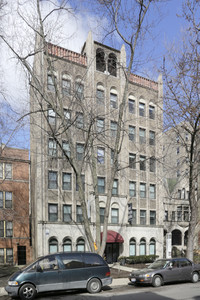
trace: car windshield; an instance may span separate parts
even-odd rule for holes
[[[148,269],[162,269],[166,267],[169,263],[169,260],[156,260],[156,261],[152,263],[152,264],[148,266]]]

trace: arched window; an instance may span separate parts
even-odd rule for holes
[[[54,70],[53,72],[49,71],[48,70],[47,79],[47,87],[48,91],[55,92],[55,85],[57,78],[56,72]]]
[[[110,74],[111,75],[116,77],[117,75],[117,59],[115,54],[111,53],[110,55],[109,53],[108,62],[108,71]]]
[[[81,79],[82,78],[77,78],[75,82],[75,90],[76,98],[79,100],[83,100],[84,98],[84,85]]]
[[[85,251],[85,243],[84,239],[80,238],[78,239],[77,240],[76,247],[76,251],[82,252]]]
[[[136,254],[136,240],[133,238],[131,238],[129,246],[129,255],[131,256],[135,256]]]
[[[113,108],[117,108],[118,104],[118,97],[117,90],[115,88],[111,88],[110,93],[110,107]]]
[[[149,254],[151,255],[155,255],[156,253],[156,242],[154,238],[153,237],[150,241],[149,248]]]
[[[140,243],[139,247],[140,253],[138,254],[142,255],[146,255],[146,241],[143,237],[140,241]]]
[[[105,93],[104,88],[102,84],[97,84],[96,96],[97,104],[100,105],[104,105],[105,99]]]
[[[172,233],[172,245],[182,245],[182,234],[180,230],[173,230]]]
[[[71,92],[71,80],[69,75],[67,74],[63,74],[62,79],[62,91],[63,95],[68,96],[70,96]]]
[[[72,250],[72,246],[71,239],[67,238],[66,237],[63,241],[63,252],[71,252]]]
[[[106,70],[105,54],[103,50],[100,48],[99,47],[96,51],[96,70],[103,72]]]
[[[58,252],[58,242],[56,238],[53,237],[49,239],[49,251],[50,255],[51,253],[55,253]]]

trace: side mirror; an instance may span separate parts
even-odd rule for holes
[[[43,272],[43,271],[40,265],[38,264],[36,268],[36,271],[39,272]]]

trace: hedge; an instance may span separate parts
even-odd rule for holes
[[[118,258],[118,261],[122,264],[132,264],[147,263],[151,263],[157,259],[159,257],[156,255],[141,255],[139,256],[129,256],[127,257],[123,256],[122,258],[122,256]]]

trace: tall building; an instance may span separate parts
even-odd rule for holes
[[[5,264],[3,263],[24,265],[30,262],[32,258],[32,250],[30,244],[30,230],[29,207],[29,151],[27,150],[11,148],[1,145],[0,152],[0,263]]]
[[[87,205],[87,211],[92,231],[95,237],[96,214],[95,210],[94,187],[98,188],[100,211],[100,220],[103,225],[108,188],[109,172],[113,163],[113,149],[117,131],[119,107],[122,101],[126,77],[126,53],[124,45],[120,51],[94,41],[90,32],[80,54],[73,52],[56,45],[48,44],[48,52],[43,51],[41,41],[37,39],[36,46],[37,54],[34,64],[34,75],[30,97],[31,111],[31,184],[33,245],[36,256],[56,251],[89,250],[88,244],[83,225],[81,203],[77,192],[79,187],[76,181],[75,171],[65,157],[64,153],[68,154],[69,159],[77,159],[77,168],[81,167]],[[108,262],[116,261],[119,256],[151,254],[163,255],[163,238],[162,179],[162,169],[158,166],[162,155],[162,82],[161,75],[157,82],[132,74],[130,75],[126,104],[121,131],[121,150],[118,157],[119,170],[113,184],[105,255]],[[97,171],[97,181],[95,186],[91,166],[95,159]],[[34,87],[38,81],[42,89],[38,92]]]

